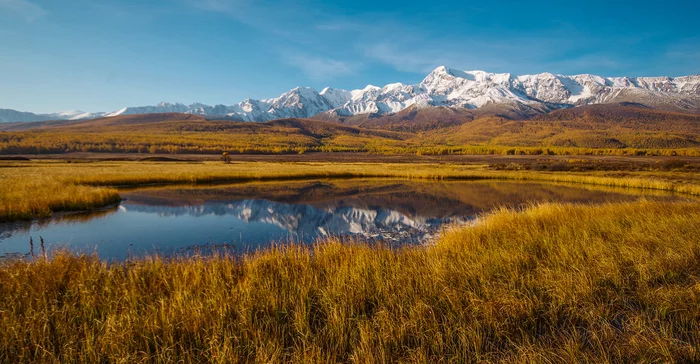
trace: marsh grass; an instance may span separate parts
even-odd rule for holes
[[[690,362],[700,360],[700,205],[689,202],[666,203],[645,201],[592,206],[551,204],[534,206],[520,212],[504,209],[480,218],[475,226],[450,229],[432,246],[395,248],[327,240],[311,247],[282,246],[243,256],[217,255],[172,258],[152,257],[109,265],[94,257],[57,253],[48,259],[4,261],[0,266],[0,361],[83,362],[119,361],[190,362],[438,362],[503,361],[528,362]]]
[[[58,181],[47,175],[39,178],[8,180],[0,178],[0,221],[9,221],[51,216],[53,212],[91,210],[117,203],[122,199],[114,188],[84,186],[73,183]]]
[[[532,181],[546,181],[669,191],[700,196],[700,174],[692,172],[548,172],[488,170],[486,165],[375,163],[295,163],[243,162],[228,164],[207,162],[203,163],[109,162],[82,163],[46,162],[3,162],[0,169],[0,221],[7,221],[48,216],[55,212],[89,210],[116,203],[121,199],[115,186],[136,186],[154,184],[195,184],[221,182],[274,181],[328,178],[396,178],[434,180],[473,180],[494,179]]]

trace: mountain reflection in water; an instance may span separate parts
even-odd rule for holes
[[[172,217],[185,216],[200,217],[208,215],[223,216],[227,215],[249,223],[254,222],[276,226],[302,240],[312,238],[332,236],[355,235],[367,238],[390,238],[403,231],[412,231],[418,240],[426,238],[419,233],[426,234],[446,222],[461,222],[465,220],[458,217],[442,218],[419,216],[408,216],[398,211],[376,206],[359,207],[343,206],[329,206],[325,208],[319,208],[312,205],[282,203],[266,200],[245,200],[229,202],[206,202],[202,205],[169,207],[134,204],[130,203],[123,205],[124,210],[142,213],[154,213],[164,217]]]
[[[639,195],[628,191],[603,189],[587,189],[562,185],[492,181],[466,182],[435,182],[380,180],[329,180],[325,181],[308,181],[253,183],[232,185],[160,187],[142,188],[120,192],[126,199],[118,208],[22,223],[0,224],[0,255],[27,254],[31,236],[36,242],[42,235],[50,248],[62,247],[87,252],[97,251],[101,258],[121,260],[132,254],[181,252],[193,246],[225,244],[238,252],[278,242],[309,242],[328,236],[347,236],[398,243],[418,243],[430,238],[446,224],[463,223],[481,213],[500,206],[516,207],[535,202],[560,202],[597,203],[638,199]],[[675,198],[669,195],[659,194],[655,198]]]

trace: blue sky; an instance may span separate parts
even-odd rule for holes
[[[607,76],[675,76],[700,73],[700,2],[696,1],[451,1],[281,0],[277,1],[249,0],[0,0],[0,107],[43,113],[63,110],[108,111],[127,106],[151,105],[161,101],[231,105],[246,98],[272,98],[296,86],[310,86],[320,90],[326,86],[349,89],[395,82],[416,83],[439,64],[461,69],[526,74],[545,72],[570,74],[591,73]]]

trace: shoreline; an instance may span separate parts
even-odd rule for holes
[[[470,164],[489,163],[530,163],[540,161],[563,161],[572,160],[640,163],[638,162],[653,163],[659,161],[679,160],[687,162],[700,164],[700,157],[690,156],[627,156],[605,155],[513,155],[491,154],[420,155],[410,154],[373,154],[357,152],[315,152],[302,154],[230,154],[232,163],[241,162],[349,162],[384,163],[466,163]],[[62,161],[142,162],[160,163],[213,162],[219,162],[221,154],[160,154],[138,153],[122,153],[70,152],[72,153],[48,154],[12,154],[0,155],[7,158],[0,161],[39,161],[43,160]]]
[[[700,204],[642,202],[591,206],[548,204],[531,207],[522,212],[503,210],[485,216],[479,225],[446,231],[433,246],[396,248],[363,244],[343,244],[333,239],[308,247],[280,246],[238,257],[223,255],[166,259],[156,256],[110,265],[91,257],[64,253],[45,259],[0,262],[0,332],[5,333],[0,344],[0,357],[5,361],[169,361],[175,356],[194,362],[210,360],[229,362],[244,359],[263,361],[272,357],[288,362],[342,362],[364,349],[381,361],[423,358],[451,358],[461,362],[476,358],[498,361],[521,358],[524,351],[540,361],[635,361],[643,354],[652,361],[694,362],[700,337],[696,315],[698,304],[698,243]]]

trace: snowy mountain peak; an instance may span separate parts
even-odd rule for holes
[[[49,120],[54,119],[83,119],[131,114],[158,113],[169,112],[198,114],[211,117],[227,117],[234,120],[251,121],[266,121],[279,118],[307,118],[322,113],[330,115],[348,116],[360,114],[392,114],[413,106],[417,107],[440,106],[475,109],[491,104],[504,104],[536,110],[548,110],[579,105],[595,104],[628,101],[652,104],[670,105],[681,110],[692,109],[695,113],[700,103],[700,75],[676,77],[604,77],[590,74],[568,75],[557,75],[547,72],[531,75],[515,75],[508,73],[491,73],[479,70],[467,71],[441,66],[434,69],[418,84],[391,83],[382,87],[369,85],[361,89],[349,91],[327,87],[320,92],[308,87],[297,87],[275,98],[259,100],[247,99],[231,106],[219,105],[211,106],[199,103],[187,104],[162,102],[154,106],[128,107],[113,112],[97,113],[66,112],[40,115],[0,109],[0,122]]]
[[[331,108],[332,109],[336,109],[341,107],[347,103],[352,97],[351,92],[344,90],[327,87],[321,91],[320,95],[327,100]]]

